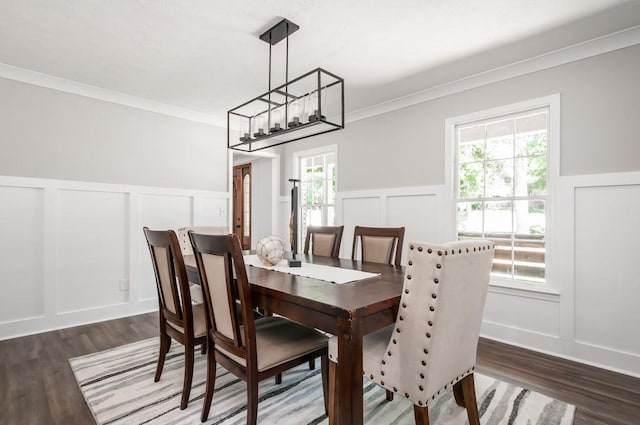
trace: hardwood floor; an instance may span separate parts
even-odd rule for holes
[[[157,335],[157,314],[152,313],[56,331],[0,342],[0,425],[46,425],[50,424],[71,425],[93,424],[94,420],[78,388],[68,362],[69,358],[103,350]],[[534,390],[576,405],[577,409],[575,425],[640,425],[640,379],[638,379],[488,340],[481,340],[478,352],[478,371]]]
[[[578,406],[574,425],[636,425],[640,424],[640,379],[594,367],[574,362],[489,340],[481,339],[478,351],[478,371],[508,382],[511,382]]]

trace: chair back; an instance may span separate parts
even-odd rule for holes
[[[173,230],[167,230],[157,231],[144,227],[144,232],[150,252],[155,276],[161,317],[166,321],[184,330],[185,333],[193,332],[193,317],[188,279],[181,249],[176,235]]]
[[[357,246],[361,245],[361,261],[368,262],[388,264],[399,266],[401,261],[405,227],[391,228],[365,227],[355,226],[352,251],[352,260],[356,260]]]
[[[304,250],[304,254],[308,254],[310,245],[312,255],[317,256],[322,256],[338,258],[344,226],[308,226],[305,241]]]
[[[179,229],[177,233],[181,248],[183,256],[194,255],[190,239],[189,238],[188,232],[192,231],[195,233],[213,235],[224,235],[229,233],[229,229],[224,226],[192,226],[190,227],[183,227]]]
[[[473,373],[483,311],[487,293],[494,252],[494,242],[487,240],[466,240],[439,245],[416,242],[409,242],[408,263],[399,310],[393,333],[382,360],[381,373],[389,384],[396,387],[416,404],[428,402],[451,384],[452,380]]]
[[[235,234],[221,235],[208,235],[191,232],[189,234],[196,260],[204,293],[204,302],[208,320],[209,335],[213,340],[216,347],[234,355],[243,358],[249,364],[257,364],[255,333],[255,322],[253,314],[253,304],[240,242]],[[237,316],[236,309],[239,302],[241,310],[241,317]]]

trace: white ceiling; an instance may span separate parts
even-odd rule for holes
[[[227,110],[267,90],[268,45],[256,37],[284,17],[298,24],[301,29],[290,37],[290,76],[294,77],[319,66],[344,78],[346,89],[346,110],[351,112],[412,93],[635,26],[640,25],[640,1],[606,0],[302,0],[1,0],[0,5],[0,63],[6,64],[207,114],[223,120]],[[274,84],[283,82],[284,42],[274,47]]]

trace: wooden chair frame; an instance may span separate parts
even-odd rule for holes
[[[193,315],[188,279],[180,245],[175,232],[171,230],[163,231],[154,231],[144,226],[144,232],[151,255],[156,281],[156,286],[158,294],[159,310],[160,349],[154,381],[158,382],[162,373],[166,355],[170,348],[172,339],[185,346],[185,364],[183,388],[180,409],[185,409],[188,404],[193,377],[194,357],[194,347],[201,344],[203,352],[206,347],[206,334],[195,338]],[[166,253],[165,261],[169,268],[168,276],[170,281],[171,296],[166,298],[162,287],[161,276],[156,255],[154,248],[164,248]],[[182,328],[183,333],[169,325],[170,324]]]
[[[201,417],[202,422],[207,420],[210,409],[214,391],[217,363],[221,364],[225,369],[247,382],[248,399],[247,404],[247,424],[253,425],[257,424],[258,390],[258,383],[265,379],[278,376],[285,371],[321,356],[323,386],[326,410],[328,406],[328,359],[326,346],[322,348],[263,371],[258,371],[255,321],[253,313],[253,304],[240,242],[235,234],[220,236],[196,234],[189,232],[205,296],[205,306],[209,327],[208,336],[207,377],[204,401]],[[208,280],[203,261],[203,254],[224,256],[229,309],[234,312],[239,299],[241,308],[241,318],[234,314],[230,316],[233,332],[233,338],[229,338],[218,331],[215,318],[216,312],[213,307],[212,298],[221,294],[211,294]],[[230,353],[244,359],[246,366],[238,363],[217,348],[221,348]]]
[[[368,227],[356,226],[355,225],[351,259],[356,261],[357,246],[360,241],[361,253],[360,259],[364,259],[364,251],[365,249],[362,243],[362,236],[385,237],[393,237],[394,239],[392,248],[387,263],[393,265],[400,266],[402,254],[405,229],[404,227],[393,228],[385,227]],[[395,251],[395,260],[394,257],[394,249]]]
[[[328,234],[335,235],[332,251],[330,257],[334,258],[338,258],[343,234],[344,226],[308,226],[305,241],[304,247],[304,251],[303,251],[305,255],[309,254],[309,247],[313,252],[313,234]]]

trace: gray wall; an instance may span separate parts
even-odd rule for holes
[[[344,130],[285,145],[280,151],[282,160],[282,177],[281,194],[287,194],[287,179],[292,177],[292,153],[327,144],[338,144],[339,191],[444,184],[444,164],[445,120],[451,117],[557,93],[561,93],[561,156],[560,171],[562,175],[594,174],[640,170],[640,141],[638,124],[640,120],[640,45],[631,47],[462,92],[370,118],[347,124]]]
[[[219,191],[227,191],[227,164],[226,131],[222,128],[172,117],[0,78],[0,175],[43,178]]]

